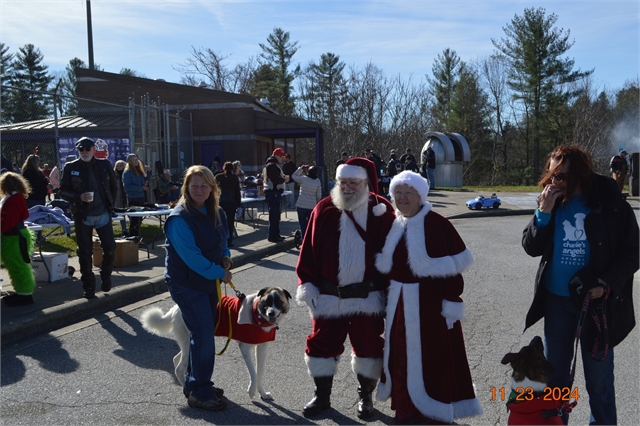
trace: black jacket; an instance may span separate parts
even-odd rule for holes
[[[615,181],[608,177],[594,174],[592,186],[594,190],[587,200],[587,205],[591,210],[585,219],[585,230],[590,247],[589,266],[595,276],[605,281],[611,289],[610,299],[612,304],[607,306],[615,306],[614,313],[610,308],[607,313],[616,327],[609,329],[609,343],[611,348],[621,342],[635,325],[633,301],[633,275],[639,268],[640,257],[638,225],[633,210],[623,197]],[[554,207],[550,223],[538,230],[534,216],[523,232],[522,244],[527,254],[533,257],[542,256],[536,276],[534,298],[526,317],[525,330],[544,317],[545,303],[545,268],[552,255],[555,226],[555,215],[561,200],[559,199]],[[588,320],[583,331],[587,340],[587,344],[591,344],[596,336],[597,332]]]
[[[406,171],[411,171],[417,173],[421,172],[420,171],[419,167],[417,165],[414,161],[409,161],[405,164],[404,169]]]
[[[117,195],[117,183],[114,171],[109,161],[94,158],[91,162],[87,163],[80,159],[65,164],[59,192],[60,197],[71,203],[73,215],[78,217],[84,219],[90,203],[85,203],[81,201],[80,197],[82,193],[90,191],[99,191],[103,201],[106,203],[105,207],[108,211],[113,212],[114,202]],[[98,188],[91,188],[89,175],[92,171],[98,184]]]
[[[237,209],[241,204],[241,196],[239,180],[235,174],[218,173],[218,174],[214,176],[220,190],[220,197],[218,201],[228,203],[235,203]]]
[[[281,193],[284,189],[285,180],[282,176],[283,174],[282,170],[279,165],[278,161],[273,155],[267,158],[263,174],[264,190],[280,190]]]
[[[393,177],[398,174],[401,170],[401,168],[397,159],[392,159],[388,160],[387,167],[387,176],[392,177]]]
[[[47,198],[48,190],[48,179],[44,176],[43,172],[37,169],[31,168],[26,168],[22,172],[23,177],[29,182],[31,189],[28,199],[33,200],[44,200]]]

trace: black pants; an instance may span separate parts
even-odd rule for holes
[[[143,218],[137,217],[130,217],[130,223],[129,236],[140,236],[140,228]],[[143,198],[137,199],[128,199],[128,206],[144,206],[147,200]]]
[[[235,229],[235,214],[237,207],[237,203],[234,201],[228,202],[230,201],[225,201],[221,200],[219,203],[221,208],[223,209],[227,217],[227,221],[228,227],[229,232],[228,243],[232,242]]]
[[[276,190],[264,190],[265,197],[268,207],[268,213],[269,218],[268,227],[268,238],[272,239],[280,237],[280,231],[279,227],[280,223],[281,208],[281,193]]]
[[[74,216],[74,224],[78,248],[77,252],[79,257],[81,275],[81,279],[84,289],[90,291],[95,290],[95,276],[92,271],[93,239],[93,227],[85,225],[80,218]],[[115,255],[116,245],[114,237],[112,222],[110,220],[108,224],[95,229],[100,239],[103,254],[100,274],[103,276],[110,276],[113,270]]]

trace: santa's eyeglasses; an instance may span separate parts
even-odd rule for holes
[[[348,186],[353,189],[357,188],[362,184],[363,180],[340,180],[338,184],[342,187]]]

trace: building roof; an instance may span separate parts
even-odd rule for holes
[[[61,130],[81,129],[107,127],[109,128],[118,127],[128,127],[128,116],[125,110],[123,114],[99,115],[91,117],[79,116],[66,116],[58,118],[58,128]],[[44,130],[53,130],[55,127],[55,120],[51,118],[4,125],[0,126],[0,132],[14,131],[29,132],[29,131],[38,132]]]

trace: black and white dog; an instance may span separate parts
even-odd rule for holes
[[[239,347],[250,375],[250,382],[247,391],[250,397],[254,397],[257,390],[263,400],[273,400],[271,394],[263,389],[263,378],[269,343],[274,340],[277,327],[281,321],[289,311],[291,295],[288,291],[280,287],[265,287],[255,294],[248,295],[242,299],[224,295],[218,304],[216,336],[230,337],[238,342]],[[159,335],[172,335],[180,347],[180,351],[173,359],[176,377],[183,386],[188,364],[190,333],[185,324],[179,307],[175,305],[165,314],[158,306],[147,309],[141,316],[141,321],[144,328],[151,333]],[[257,363],[255,369],[251,357],[251,350],[254,346]]]
[[[507,425],[563,425],[560,408],[563,404],[560,398],[554,397],[555,392],[549,386],[549,376],[555,373],[555,367],[544,357],[544,346],[541,337],[535,336],[529,345],[522,347],[518,353],[507,353],[500,362],[504,365],[510,364],[513,370],[511,384],[511,394],[507,403],[507,407],[510,412]]]

